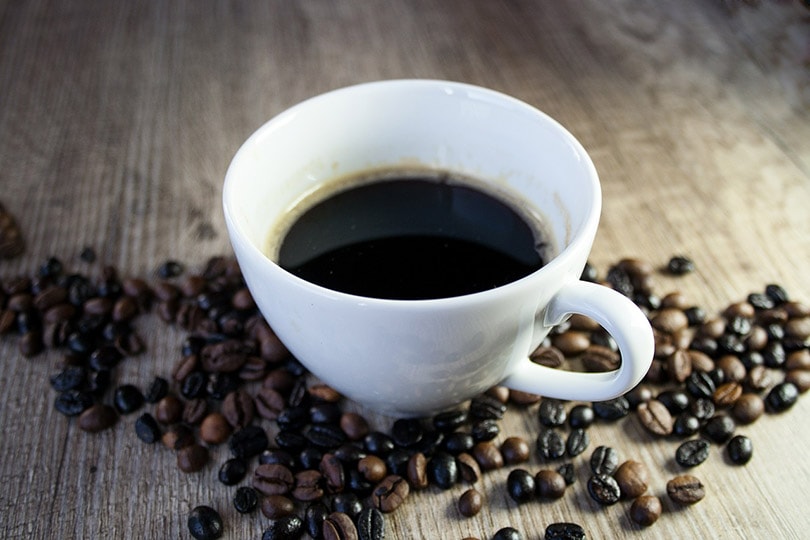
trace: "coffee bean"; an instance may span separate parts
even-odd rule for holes
[[[459,431],[445,434],[441,443],[442,450],[454,455],[464,452],[469,452],[475,444],[475,440],[471,434]]]
[[[225,485],[234,485],[240,482],[245,476],[247,472],[247,465],[244,460],[237,458],[232,458],[225,461],[221,466],[218,472],[218,480]]]
[[[491,420],[486,419],[480,420],[474,422],[471,428],[471,434],[475,442],[491,441],[497,437],[500,432],[500,428],[496,420]]]
[[[705,488],[698,478],[691,475],[681,475],[673,478],[667,482],[666,487],[668,496],[675,502],[687,505],[697,503],[705,497]]]
[[[471,418],[479,420],[501,420],[506,410],[506,405],[498,400],[487,395],[481,395],[474,398],[471,402],[469,408],[469,414]]]
[[[632,521],[641,526],[646,527],[655,523],[662,514],[662,505],[660,499],[653,495],[641,496],[634,500],[629,510],[629,514]]]
[[[612,505],[619,501],[621,494],[620,487],[615,479],[607,474],[595,474],[588,479],[587,488],[590,495],[597,503],[604,505]]]
[[[544,469],[537,472],[534,478],[536,487],[536,493],[540,498],[547,499],[557,499],[563,496],[568,484],[564,476],[557,471]]]
[[[358,441],[363,439],[369,432],[369,426],[367,420],[359,414],[351,412],[346,412],[342,414],[339,422],[340,426],[350,441]]]
[[[670,334],[687,327],[689,323],[687,316],[682,310],[673,308],[663,308],[656,313],[650,320],[652,327],[666,333]]]
[[[526,392],[521,391],[512,389],[514,390],[510,390],[509,397],[509,402],[519,406],[525,407],[532,405],[541,401],[542,397],[538,394]]]
[[[703,427],[702,433],[710,440],[718,444],[726,443],[732,436],[736,428],[736,424],[729,415],[719,414],[709,419]]]
[[[471,484],[476,483],[481,477],[481,469],[478,463],[473,456],[467,453],[462,453],[457,456],[456,459],[459,472],[459,477],[464,481]]]
[[[264,497],[261,501],[261,511],[264,516],[270,519],[279,519],[293,514],[295,510],[295,505],[293,501],[284,495],[270,495]]]
[[[235,509],[242,514],[247,514],[252,512],[257,508],[259,500],[256,490],[248,486],[241,486],[236,491],[233,498],[233,504]]]
[[[557,335],[553,336],[552,340],[552,344],[566,356],[573,356],[584,352],[589,347],[590,343],[589,334],[583,331],[569,330]]]
[[[334,495],[331,499],[331,510],[334,512],[339,512],[344,513],[354,520],[360,513],[363,509],[363,504],[357,494],[350,492],[345,492]]]
[[[693,272],[695,269],[695,265],[693,261],[687,257],[683,256],[674,256],[667,262],[667,271],[671,274],[678,276],[684,275]]]
[[[200,424],[199,433],[202,440],[207,443],[215,445],[223,443],[230,437],[232,430],[229,423],[221,413],[213,412],[204,417]]]
[[[136,420],[134,425],[136,436],[142,441],[148,444],[156,443],[161,437],[161,431],[159,425],[152,415],[148,413],[144,413]]]
[[[531,451],[529,443],[521,437],[507,437],[500,446],[500,451],[505,464],[510,465],[518,464],[527,461],[530,457]]]
[[[205,373],[201,371],[191,371],[181,382],[180,392],[182,396],[189,400],[197,398],[203,398],[205,395],[207,383],[207,377]]]
[[[79,415],[78,422],[79,429],[91,433],[97,433],[113,426],[117,420],[118,416],[114,408],[97,402],[85,410]]]
[[[352,520],[347,514],[340,512],[333,512],[327,516],[323,524],[323,536],[324,540],[358,540],[358,532],[356,527]]]
[[[304,518],[304,525],[305,531],[314,539],[319,539],[323,538],[323,524],[328,516],[331,512],[323,502],[317,501],[308,505],[305,511]]]
[[[168,381],[161,377],[155,377],[149,386],[144,396],[145,401],[153,404],[157,403],[168,394],[169,386]]]
[[[243,428],[237,431],[233,434],[229,443],[230,450],[233,456],[245,459],[259,454],[265,450],[268,445],[268,441],[266,433],[261,427],[251,425]]]
[[[294,487],[291,493],[296,500],[302,502],[309,502],[321,499],[324,495],[323,482],[323,476],[318,470],[304,470],[295,473],[294,478]]]
[[[683,443],[676,449],[676,460],[678,464],[684,467],[694,467],[704,462],[708,457],[710,450],[710,442],[704,439],[693,439]]]
[[[714,393],[712,398],[715,404],[719,407],[729,407],[733,405],[743,392],[742,385],[736,382],[727,382],[719,386]]]
[[[619,367],[621,360],[619,353],[608,347],[593,344],[589,346],[582,355],[581,359],[584,369],[589,372],[602,372],[613,371]]]
[[[595,414],[590,406],[581,404],[572,407],[568,415],[568,423],[570,427],[576,429],[580,428],[585,429],[589,427],[593,422],[595,418]]]
[[[325,453],[320,461],[319,470],[325,481],[327,490],[331,493],[339,493],[343,491],[345,484],[345,472],[342,464],[333,453]]]
[[[794,385],[799,393],[805,393],[810,387],[810,370],[806,369],[792,369],[785,374],[784,382],[786,382]]]
[[[471,517],[477,515],[480,511],[483,505],[483,498],[480,492],[474,488],[470,488],[463,493],[458,500],[457,507],[461,515],[465,517]]]
[[[54,404],[54,408],[59,412],[66,416],[77,416],[93,405],[93,397],[88,393],[77,389],[73,389],[59,393],[55,399]]]
[[[498,447],[492,441],[484,441],[476,444],[472,450],[472,456],[479,465],[482,471],[487,471],[503,467],[504,463],[503,457]]]
[[[649,472],[647,468],[643,463],[633,460],[627,460],[619,466],[614,475],[614,477],[620,488],[622,497],[628,499],[634,499],[640,496],[647,491],[649,484]]]
[[[557,368],[563,365],[565,358],[564,353],[555,347],[545,346],[541,346],[531,353],[530,360],[535,363],[552,368]]]
[[[417,452],[409,458],[407,465],[407,476],[410,486],[414,489],[422,489],[427,488],[429,484],[428,471],[428,462],[424,454],[420,452]],[[385,473],[385,469],[383,468],[380,475],[373,481],[379,481]]]
[[[565,455],[566,448],[565,441],[560,433],[553,429],[549,428],[542,431],[539,435],[536,441],[536,450],[539,457],[546,461],[558,459]]]
[[[300,517],[293,514],[281,518],[270,520],[268,526],[263,533],[262,540],[296,540],[300,538],[304,531],[304,524]]]
[[[195,443],[195,439],[193,431],[187,426],[180,424],[171,427],[164,432],[161,441],[165,447],[171,450],[179,450]]]
[[[549,524],[545,530],[543,540],[586,540],[586,535],[583,527],[577,524],[568,522],[558,522]]]
[[[282,464],[272,463],[267,464],[261,464],[254,469],[252,484],[255,489],[264,495],[281,495],[289,493],[295,486],[296,479],[291,470]]]
[[[522,536],[520,534],[518,530],[512,527],[505,527],[500,529],[493,535],[492,540],[522,540]]]
[[[371,507],[363,509],[358,515],[356,519],[357,525],[358,540],[383,540],[385,537],[385,519],[382,513],[378,509]]]
[[[600,402],[594,402],[592,406],[596,417],[608,421],[615,421],[628,415],[630,410],[629,402],[623,397],[619,397],[614,399]]]
[[[726,446],[726,453],[731,463],[738,465],[746,464],[751,458],[753,454],[753,446],[751,440],[747,437],[743,435],[737,435],[730,439]]]
[[[557,468],[557,472],[564,478],[566,485],[572,485],[576,480],[574,467],[572,463],[565,463]]]
[[[523,469],[514,469],[509,474],[507,480],[507,491],[509,495],[515,502],[520,503],[526,502],[530,500],[534,497],[536,489],[535,479],[529,472]]]
[[[430,459],[427,464],[427,473],[430,483],[435,485],[442,489],[448,489],[454,485],[458,479],[458,469],[455,457],[449,454],[443,452],[439,452]]]
[[[442,432],[452,432],[463,426],[468,421],[468,414],[466,410],[461,409],[457,409],[440,413],[433,417],[432,421],[433,427]]]
[[[744,424],[749,424],[761,417],[765,410],[765,402],[759,395],[752,393],[744,393],[737,399],[732,408],[731,413],[738,422]]]
[[[571,430],[566,441],[566,452],[570,457],[574,457],[584,452],[587,448],[590,442],[589,436],[586,430],[581,428]]]
[[[195,426],[201,423],[206,416],[208,411],[208,404],[206,399],[202,398],[194,398],[196,399],[191,399],[186,402],[183,408],[182,421],[189,425]]]
[[[191,444],[180,449],[177,453],[177,463],[180,470],[187,473],[191,473],[199,471],[204,467],[208,460],[209,454],[206,448],[197,444]]]
[[[406,499],[410,491],[409,486],[406,480],[396,475],[389,475],[378,484],[374,489],[372,493],[372,503],[374,507],[385,513],[391,512],[397,509]]]
[[[380,481],[387,475],[387,468],[384,461],[375,455],[369,455],[359,460],[357,466],[358,471],[368,480],[375,483]]]
[[[542,400],[539,407],[539,418],[541,425],[548,427],[562,426],[566,422],[567,414],[564,403],[560,400],[550,399],[547,398]]]
[[[612,475],[616,470],[619,464],[618,461],[618,454],[614,448],[602,445],[597,447],[592,454],[589,461],[590,467],[594,475]]]
[[[642,426],[648,431],[654,434],[662,436],[670,435],[673,432],[674,420],[668,409],[656,398],[645,403],[640,404],[637,409],[637,415]]]
[[[221,537],[224,529],[222,520],[218,512],[209,506],[197,506],[190,512],[187,522],[188,528],[191,535],[198,540],[213,540]]]
[[[320,448],[314,447],[304,447],[298,455],[298,461],[302,469],[318,469],[325,453]]]
[[[254,418],[255,412],[254,400],[246,391],[241,389],[230,393],[226,396],[222,404],[222,413],[232,427],[237,429],[243,428],[252,422]]]
[[[767,406],[770,410],[778,413],[783,412],[791,408],[797,402],[799,395],[798,387],[790,382],[783,382],[774,386],[767,394],[765,400]]]
[[[326,449],[332,449],[346,442],[346,436],[339,426],[332,424],[313,424],[308,428],[304,434],[307,441],[318,447]]]

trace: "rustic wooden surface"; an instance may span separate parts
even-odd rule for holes
[[[810,13],[798,2],[741,2],[713,0],[448,1],[76,2],[0,0],[0,201],[16,215],[28,245],[24,257],[0,263],[0,278],[33,273],[43,259],[54,254],[75,270],[93,273],[103,264],[116,264],[124,275],[149,275],[169,257],[199,268],[209,256],[230,253],[219,200],[224,170],[241,142],[267,119],[300,100],[339,86],[376,79],[414,77],[460,80],[502,90],[543,109],[566,125],[591,153],[604,183],[604,212],[591,260],[603,271],[620,257],[635,256],[661,266],[676,252],[692,257],[699,270],[681,279],[658,277],[659,293],[680,289],[711,313],[775,281],[798,299],[810,302]],[[0,536],[4,538],[190,538],[185,519],[192,506],[209,503],[223,513],[227,538],[259,538],[267,520],[258,513],[240,517],[229,504],[232,491],[214,479],[225,448],[215,449],[213,462],[200,474],[182,474],[169,450],[144,445],[133,436],[131,417],[101,435],[90,436],[55,411],[47,382],[58,354],[22,359],[12,339],[0,340]],[[613,444],[623,457],[644,461],[652,470],[651,492],[663,497],[666,512],[652,528],[642,529],[629,522],[626,502],[604,509],[591,501],[584,488],[585,470],[560,502],[516,505],[505,494],[506,469],[488,474],[480,484],[488,509],[472,519],[460,518],[454,503],[466,486],[420,492],[388,519],[388,538],[486,538],[509,524],[536,540],[553,520],[584,524],[590,538],[806,538],[810,519],[806,506],[810,472],[810,400],[805,396],[790,413],[769,416],[742,430],[755,441],[755,457],[745,468],[728,465],[718,450],[694,472],[708,485],[708,496],[696,506],[682,510],[666,500],[664,483],[680,469],[673,463],[675,441],[655,441],[632,421],[592,428],[592,444]],[[145,385],[156,372],[169,373],[183,335],[158,322],[143,320],[149,353],[120,367],[118,381]],[[509,412],[501,432],[535,438],[538,427],[533,410]],[[93,246],[100,256],[95,266],[78,261],[82,247]],[[540,469],[535,457],[526,467]]]

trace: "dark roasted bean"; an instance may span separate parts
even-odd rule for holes
[[[673,434],[679,437],[687,437],[693,435],[699,431],[700,427],[700,421],[697,417],[690,413],[682,413],[676,417],[673,424]]]
[[[566,485],[571,485],[576,481],[575,471],[574,467],[572,463],[565,463],[557,468],[557,472],[564,478]]]
[[[703,499],[705,495],[705,488],[699,479],[691,475],[680,475],[668,481],[666,487],[668,496],[674,501],[683,504],[693,504]]]
[[[441,445],[442,450],[454,455],[464,452],[469,452],[475,444],[475,440],[471,434],[458,431],[457,432],[449,433],[443,438]]]
[[[148,403],[156,403],[166,396],[168,393],[169,385],[167,380],[161,377],[155,377],[154,379],[148,388],[144,398]]]
[[[492,540],[523,540],[518,530],[512,527],[505,527],[500,529],[493,535]]]
[[[593,423],[595,416],[593,410],[589,405],[579,404],[572,407],[568,415],[568,423],[570,427],[575,429],[579,428],[586,429]]]
[[[543,540],[586,540],[586,535],[584,529],[578,524],[566,522],[556,522],[548,525],[545,530]]]
[[[323,524],[330,512],[328,508],[323,502],[317,501],[308,505],[305,511],[304,517],[305,531],[314,539],[319,539],[323,538]]]
[[[229,443],[229,447],[233,456],[245,459],[257,455],[264,451],[268,447],[268,441],[265,430],[258,426],[246,426],[233,434]]]
[[[329,402],[317,402],[309,407],[309,422],[315,424],[335,424],[339,423],[342,412],[338,404]]]
[[[619,464],[618,459],[618,454],[614,448],[608,446],[600,445],[595,449],[590,458],[589,463],[592,472],[596,475],[612,475],[616,470]]]
[[[619,397],[614,399],[600,402],[594,402],[592,406],[596,417],[603,420],[612,421],[628,416],[630,409],[629,403],[625,397]]]
[[[651,495],[647,495],[639,497],[633,501],[629,511],[630,519],[637,524],[646,527],[651,525],[657,521],[662,512],[662,505],[660,500],[657,496]]]
[[[362,510],[356,518],[357,524],[358,540],[383,540],[385,537],[385,520],[383,515],[377,508],[369,507]]]
[[[468,417],[467,411],[462,409],[457,409],[441,413],[433,417],[432,422],[435,429],[444,432],[452,432],[464,425],[467,421]]]
[[[536,487],[534,476],[524,469],[514,469],[509,474],[507,480],[507,491],[510,497],[517,503],[524,503],[534,498]]]
[[[77,389],[73,389],[59,393],[55,399],[54,406],[57,411],[67,416],[77,416],[93,405],[93,399],[90,394]]]
[[[675,457],[678,464],[684,467],[694,467],[704,462],[708,457],[710,450],[710,442],[704,439],[693,439],[683,443],[677,448]]]
[[[799,395],[799,391],[795,384],[788,382],[783,382],[774,386],[768,393],[765,399],[766,404],[769,410],[776,412],[783,412],[791,408],[797,402]]]
[[[374,431],[370,433],[363,438],[363,446],[366,451],[370,453],[384,458],[395,449],[395,443],[389,436],[381,432]]]
[[[180,392],[184,398],[190,399],[201,398],[205,396],[207,381],[207,377],[205,373],[201,371],[191,371],[181,382],[181,387]]]
[[[391,437],[396,445],[404,448],[412,446],[418,443],[424,434],[424,430],[420,420],[416,419],[397,419],[393,424],[391,430]]]
[[[714,416],[716,409],[713,401],[705,398],[695,398],[690,404],[688,414],[692,415],[700,421],[704,421]]]
[[[218,478],[220,482],[226,485],[234,485],[238,483],[243,479],[247,472],[247,464],[243,459],[237,458],[232,458],[225,461],[221,466],[218,472]]]
[[[59,392],[79,388],[84,384],[86,376],[86,371],[84,367],[75,365],[68,366],[63,370],[50,378],[50,382],[53,389]]]
[[[708,420],[703,427],[702,431],[704,435],[717,444],[722,444],[728,441],[732,436],[736,427],[734,420],[730,416],[723,414],[718,414]]]
[[[335,512],[340,512],[346,514],[354,520],[359,515],[363,508],[363,504],[357,494],[350,492],[345,492],[334,495],[331,500],[331,510]]]
[[[549,399],[547,398],[542,400],[539,407],[539,418],[541,425],[548,427],[554,427],[563,425],[566,421],[567,417],[567,413],[563,402],[559,400]]]
[[[743,435],[737,435],[730,439],[726,446],[726,453],[730,462],[734,464],[741,465],[746,464],[751,458],[753,454],[753,446],[751,440],[747,437]]]
[[[458,469],[455,457],[449,454],[442,452],[438,452],[427,462],[427,473],[430,483],[435,485],[442,489],[448,489],[454,485],[458,479]]]
[[[566,448],[565,441],[561,434],[554,429],[550,428],[541,432],[536,441],[536,450],[539,457],[546,461],[560,458],[565,455]]]
[[[282,464],[272,463],[258,465],[254,470],[252,483],[253,487],[264,495],[285,494],[289,493],[295,486],[295,478],[291,470]]]
[[[312,444],[325,449],[332,449],[337,447],[346,442],[347,439],[345,434],[338,425],[330,424],[314,424],[308,428],[304,434],[306,440]]]
[[[603,505],[612,505],[619,501],[621,494],[620,488],[615,479],[607,474],[595,474],[589,478],[587,485],[588,491],[593,500]]]
[[[261,511],[264,516],[270,519],[279,519],[293,514],[295,510],[295,503],[289,498],[283,495],[269,495],[261,499]]]
[[[162,434],[159,425],[152,415],[148,413],[144,413],[136,420],[134,425],[136,436],[142,441],[148,444],[154,443],[160,439]]]
[[[270,520],[267,527],[263,533],[262,540],[297,540],[304,534],[304,524],[299,516],[293,514],[281,518]]]
[[[574,457],[584,452],[588,447],[590,440],[589,436],[586,430],[582,428],[577,428],[571,430],[566,441],[566,452],[570,457]]]
[[[197,506],[191,512],[188,517],[187,524],[190,533],[196,540],[213,540],[221,537],[223,532],[223,522],[218,512],[209,506]]]
[[[237,489],[233,498],[233,504],[238,513],[245,514],[250,513],[254,511],[258,505],[259,499],[256,490],[248,486],[242,486]]]
[[[497,437],[500,432],[500,428],[496,420],[485,419],[474,422],[471,428],[471,434],[475,442],[479,442],[490,441]]]
[[[302,469],[316,469],[320,467],[321,460],[323,459],[324,453],[322,449],[313,446],[309,446],[303,448],[298,455],[298,461]]]
[[[469,409],[469,414],[471,418],[479,420],[500,420],[503,416],[506,410],[506,405],[498,400],[487,395],[481,395],[476,397],[471,401]]]

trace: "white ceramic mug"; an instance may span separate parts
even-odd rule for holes
[[[635,386],[647,371],[653,355],[653,335],[646,316],[628,299],[609,288],[579,280],[594,239],[601,209],[601,192],[596,170],[582,145],[553,119],[529,105],[498,92],[464,84],[431,80],[395,80],[363,84],[326,93],[298,104],[266,123],[240,147],[226,174],[223,195],[225,217],[232,245],[248,286],[262,314],[293,355],[315,375],[346,396],[380,413],[402,417],[424,416],[457,405],[499,383],[520,390],[561,399],[596,401],[614,398]],[[450,171],[482,180],[519,198],[528,210],[541,214],[558,248],[556,256],[540,269],[523,278],[497,288],[463,296],[425,300],[398,300],[367,298],[333,291],[300,279],[278,266],[264,251],[271,229],[303,196],[337,178],[368,169],[418,166]],[[619,370],[603,373],[582,373],[542,367],[528,358],[552,328],[574,312],[596,319],[616,340],[623,358]]]

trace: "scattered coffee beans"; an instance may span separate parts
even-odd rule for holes
[[[221,537],[224,529],[222,520],[218,512],[209,506],[197,506],[190,513],[188,519],[188,528],[191,535],[198,540],[214,540]]]

